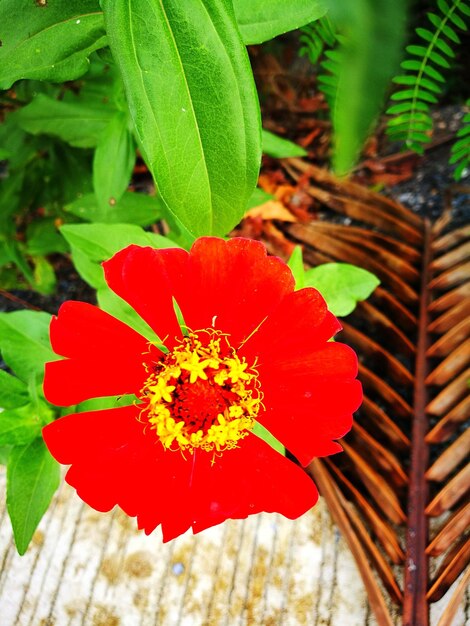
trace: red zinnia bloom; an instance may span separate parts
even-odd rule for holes
[[[104,263],[106,281],[112,290],[130,304],[164,342],[164,352],[129,327],[93,305],[67,301],[51,323],[51,343],[56,353],[67,358],[46,364],[44,388],[47,400],[63,407],[96,397],[135,394],[139,400],[130,406],[68,415],[43,428],[44,438],[51,453],[61,463],[71,465],[66,478],[84,501],[101,512],[118,505],[130,516],[137,516],[139,527],[149,533],[161,524],[165,542],[192,528],[195,533],[230,518],[243,518],[262,511],[279,512],[294,520],[315,504],[318,491],[303,470],[251,432],[256,420],[269,430],[305,466],[315,457],[329,455],[342,449],[335,441],[351,428],[352,412],[358,408],[362,397],[355,353],[344,344],[328,341],[341,327],[318,292],[311,287],[294,292],[294,279],[289,269],[279,258],[268,258],[263,244],[245,239],[223,240],[209,237],[197,240],[189,253],[181,249],[158,249],[129,246]],[[183,335],[174,310],[176,301],[189,331]]]

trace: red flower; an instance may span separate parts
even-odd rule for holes
[[[94,397],[135,394],[139,401],[130,406],[68,415],[43,428],[46,446],[60,463],[71,465],[66,478],[84,501],[101,512],[118,505],[130,516],[137,516],[139,527],[149,533],[161,523],[165,542],[192,528],[195,533],[230,518],[244,518],[253,513],[277,511],[294,520],[315,504],[318,492],[304,471],[251,432],[256,420],[263,425],[305,466],[315,457],[329,455],[342,449],[336,440],[351,428],[352,412],[358,408],[362,397],[354,351],[341,343],[327,342],[341,327],[318,292],[310,287],[294,292],[294,280],[288,267],[278,258],[268,258],[261,243],[243,239],[200,238],[188,253],[180,249],[157,249],[129,246],[104,264],[106,281],[112,290],[130,304],[163,341],[167,351],[161,351],[128,326],[94,306],[79,302],[66,302],[51,323],[51,343],[56,353],[67,358],[46,364],[44,388],[48,401],[64,407]],[[175,312],[175,300],[190,331],[183,336]]]

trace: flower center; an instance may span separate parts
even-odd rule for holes
[[[140,416],[141,421],[148,424],[156,433],[163,446],[168,449],[194,452],[195,447],[208,451],[222,451],[235,448],[239,440],[248,435],[253,428],[262,400],[257,370],[247,364],[244,357],[240,359],[225,334],[213,329],[206,329],[196,332],[191,332],[179,342],[177,346],[159,362],[147,368],[150,373],[141,391],[140,399],[144,404]]]

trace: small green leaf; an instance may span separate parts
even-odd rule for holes
[[[96,197],[102,214],[113,213],[115,205],[119,202],[129,184],[136,157],[135,147],[133,138],[128,128],[128,122],[126,113],[119,112],[114,115],[102,135],[95,150],[93,164],[93,184]],[[105,219],[101,221],[109,221]]]
[[[103,17],[97,0],[51,0],[43,5],[32,0],[1,0],[0,5],[0,39],[2,43],[0,50],[0,89],[9,89],[15,81],[26,78],[61,82],[77,78],[88,70],[88,57],[94,51],[106,45]]]
[[[12,448],[9,454],[7,462],[7,507],[13,529],[16,547],[20,555],[24,554],[28,546],[40,520],[47,509],[54,493],[58,487],[60,479],[60,469],[58,464],[51,456],[42,439],[38,438],[28,444]]]
[[[135,224],[141,226],[147,226],[162,218],[165,210],[165,205],[159,196],[151,196],[141,193],[125,191],[121,198],[112,208],[108,207],[104,210],[100,207],[94,194],[87,194],[81,197],[64,207],[65,211],[74,215],[86,221],[92,222],[111,223],[124,223]]]
[[[305,271],[303,261],[303,257],[302,250],[301,246],[296,246],[288,262],[288,265],[291,270],[295,280],[295,286],[296,290],[301,289],[305,286]]]
[[[315,287],[326,300],[329,310],[336,316],[343,317],[350,314],[355,308],[358,301],[367,299],[380,283],[376,276],[364,269],[346,263],[327,263],[305,271],[305,286]]]
[[[192,0],[189,18],[188,5],[177,0],[169,0],[164,3],[153,0],[103,0],[106,27],[111,49],[124,81],[129,107],[146,161],[169,212],[194,235],[225,234],[235,226],[244,213],[248,199],[256,185],[261,155],[261,134],[259,108],[256,90],[247,53],[236,24],[232,4],[229,0]]]
[[[12,409],[16,407],[24,405],[28,399],[28,389],[25,383],[18,378],[1,369],[0,370],[0,408],[7,409]]]
[[[265,427],[258,422],[255,422],[254,427],[252,432],[257,436],[263,440],[269,445],[276,451],[281,454],[285,456],[286,452],[285,448]]]
[[[284,33],[298,28],[316,20],[325,15],[327,8],[327,0],[291,0],[287,2],[283,0],[234,0],[233,4],[238,26],[245,44],[258,44]]]
[[[262,139],[263,153],[275,158],[285,158],[306,156],[307,152],[304,148],[292,142],[263,129],[262,132]]]
[[[33,376],[38,381],[42,381],[45,362],[57,360],[57,357],[50,347],[49,328],[51,316],[47,313],[34,311],[17,311],[9,313],[0,313],[0,351],[5,362],[17,375],[23,382],[28,383]]]

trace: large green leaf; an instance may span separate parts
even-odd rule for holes
[[[258,44],[273,38],[278,35],[298,28],[323,16],[326,12],[326,0],[232,0],[239,29],[245,44]]]
[[[60,471],[58,463],[53,459],[42,440],[38,438],[28,444],[12,448],[9,454],[7,464],[7,506],[12,525],[17,550],[22,555],[26,550],[37,526],[48,506],[54,493],[59,485]]]
[[[396,73],[402,52],[405,33],[406,0],[328,0],[336,29],[340,34],[340,45],[334,58],[338,74],[335,81],[335,91],[332,104],[332,118],[334,129],[334,145],[333,164],[337,173],[346,174],[354,164],[361,148],[371,131],[381,109],[392,76]]]
[[[115,111],[113,105],[109,103],[79,99],[75,101],[60,101],[40,93],[31,103],[16,113],[17,120],[21,128],[32,134],[44,134],[56,136],[73,146],[83,148],[96,146]]]
[[[260,123],[257,95],[247,54],[236,25],[230,0],[103,0],[106,27],[111,49],[121,71],[131,113],[147,162],[169,211],[194,235],[225,234],[242,218],[249,197],[256,184],[261,154]]]
[[[88,67],[88,57],[93,51],[106,45],[103,19],[98,0],[52,0],[42,3],[31,0],[0,0],[0,89],[8,89],[16,81],[24,78],[46,80],[58,82],[74,79],[85,73]]]
[[[22,381],[27,383],[33,378],[37,381],[41,381],[43,376],[45,363],[57,359],[50,346],[49,335],[49,327],[51,316],[45,312],[29,311],[17,311],[9,313],[0,313],[0,351],[5,362],[17,375]]]

